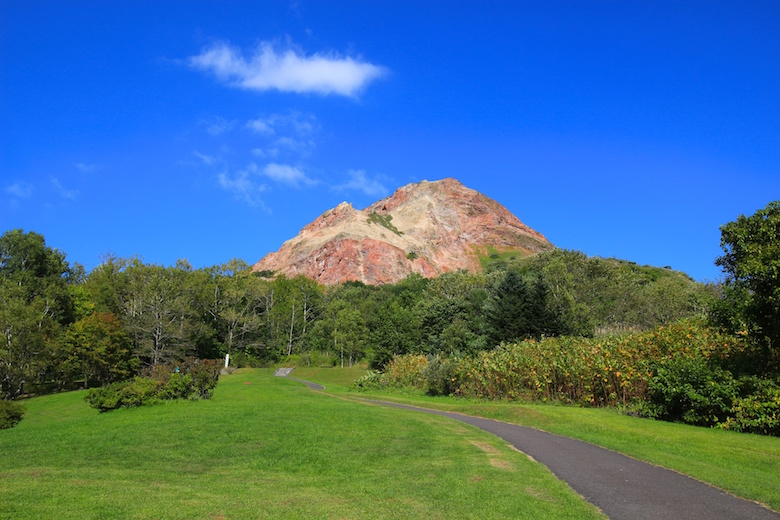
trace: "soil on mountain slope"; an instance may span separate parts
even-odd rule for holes
[[[360,281],[367,284],[396,283],[414,272],[428,278],[459,269],[474,271],[482,269],[478,258],[490,251],[512,251],[519,255],[529,255],[554,248],[542,234],[525,225],[502,205],[452,178],[432,182],[424,181],[399,188],[393,195],[377,202],[362,210],[357,210],[345,202],[330,210],[302,229],[298,235],[284,243],[278,251],[267,255],[253,266],[253,271],[271,271],[291,277],[302,274],[328,286],[348,281]]]

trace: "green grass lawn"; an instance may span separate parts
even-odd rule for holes
[[[314,392],[295,381],[272,377],[270,370],[250,370],[222,377],[212,400],[172,402],[155,406],[100,414],[83,403],[84,392],[70,392],[26,400],[26,418],[13,429],[0,431],[0,518],[184,518],[223,519],[248,518],[535,518],[601,518],[600,514],[544,468],[489,434],[446,418],[381,407]],[[330,371],[330,380],[346,381],[348,372]]]
[[[735,495],[765,504],[780,512],[780,438],[733,432],[631,417],[610,409],[578,408],[579,407],[471,400],[451,397],[428,397],[421,392],[405,391],[365,392],[349,391],[349,378],[353,381],[365,372],[355,369],[350,373],[330,369],[296,369],[294,376],[320,382],[331,392],[352,397],[368,397],[479,416],[533,427],[546,431],[579,439],[617,451],[642,460],[675,470],[728,491]]]

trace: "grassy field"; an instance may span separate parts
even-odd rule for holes
[[[445,418],[368,405],[314,392],[295,381],[272,377],[269,370],[251,370],[222,377],[212,400],[179,402],[100,414],[83,403],[84,392],[71,392],[26,400],[26,418],[13,429],[0,431],[0,518],[183,518],[224,519],[247,518],[557,518],[601,518],[600,513],[539,465],[488,434]],[[327,384],[348,384],[353,376],[346,371],[330,370]]]
[[[296,369],[294,376],[323,383],[331,393],[353,397],[369,397],[495,419],[528,426],[582,440],[614,450],[642,460],[675,470],[728,491],[732,494],[765,504],[780,512],[780,438],[733,432],[637,418],[621,414],[612,409],[581,408],[562,406],[472,400],[444,397],[429,397],[419,392],[405,391],[391,392],[357,392],[348,390],[349,384],[362,374],[362,370]]]

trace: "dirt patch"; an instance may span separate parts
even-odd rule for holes
[[[474,441],[470,441],[471,444],[478,448],[482,451],[489,454],[494,454],[498,452],[496,448],[491,445],[487,443],[480,442]]]
[[[490,461],[491,466],[500,469],[508,470],[512,468],[512,464],[507,461],[502,459],[499,459],[491,458]]]

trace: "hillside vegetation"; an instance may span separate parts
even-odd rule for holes
[[[163,364],[180,362],[188,356],[198,359],[231,358],[234,366],[266,366],[280,362],[301,366],[350,366],[363,361],[380,371],[401,359],[425,359],[429,391],[506,398],[542,399],[581,404],[631,406],[635,414],[776,435],[780,421],[780,336],[780,259],[780,203],[771,203],[763,210],[722,227],[723,266],[728,277],[718,285],[698,283],[679,272],[612,259],[593,258],[576,251],[550,250],[525,258],[488,248],[480,272],[453,271],[431,279],[413,274],[394,284],[368,285],[353,281],[325,287],[303,276],[266,278],[238,259],[211,268],[193,269],[184,259],[169,267],[144,263],[140,259],[108,257],[90,273],[66,261],[65,254],[46,245],[42,235],[15,229],[0,236],[0,323],[5,339],[0,345],[0,383],[5,399],[78,387],[86,388],[120,382]],[[668,338],[664,348],[645,348],[652,338]],[[15,422],[19,410],[10,410],[8,424]]]

